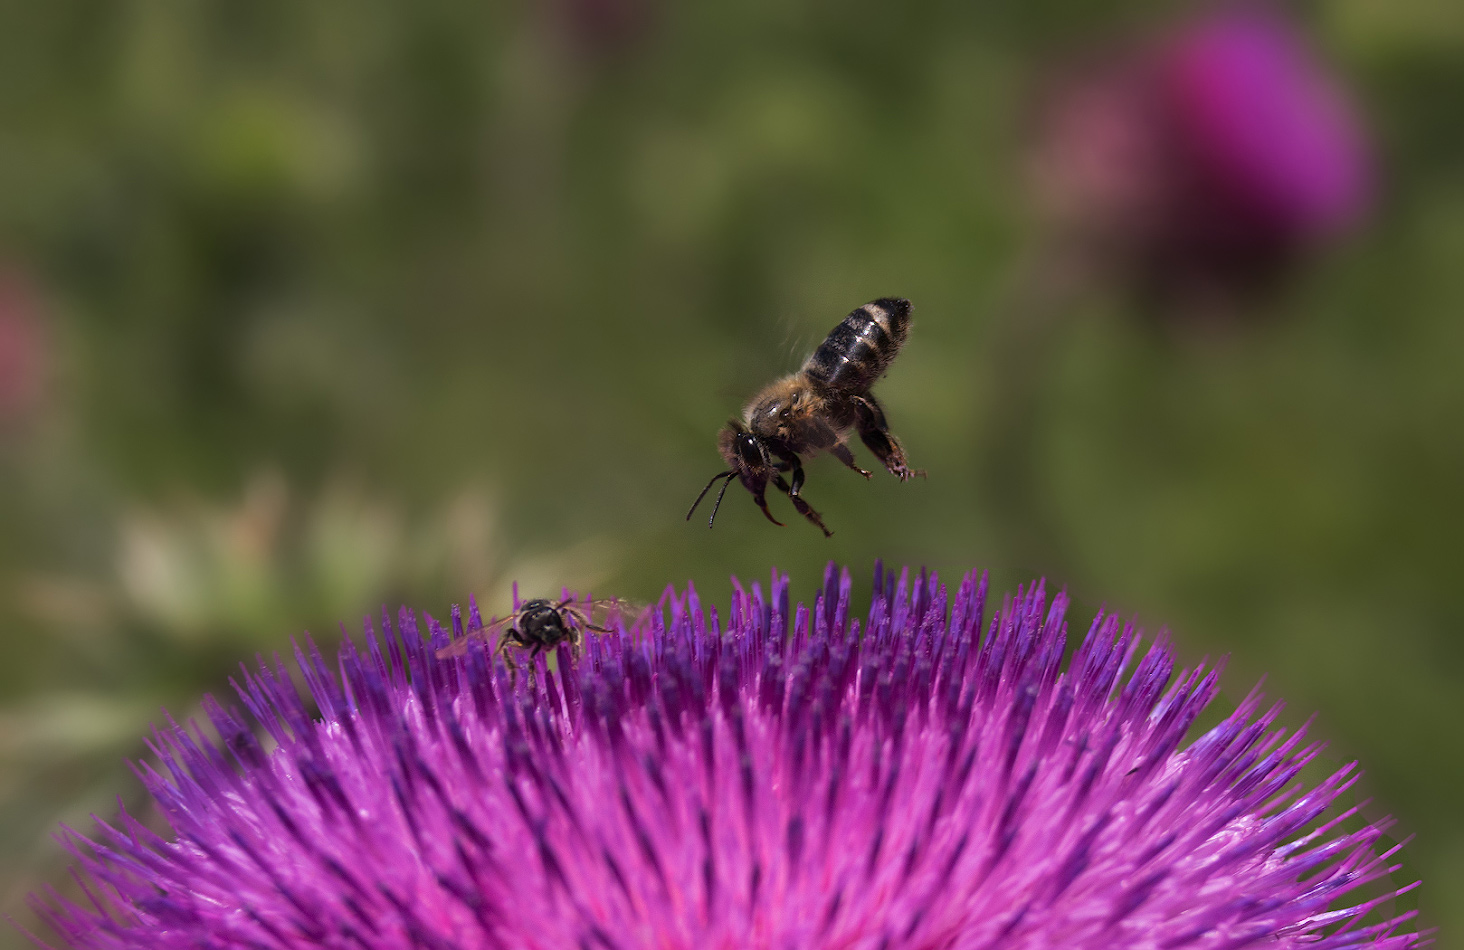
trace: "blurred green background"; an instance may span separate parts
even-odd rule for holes
[[[501,613],[514,577],[531,593],[571,585],[645,600],[689,578],[724,603],[730,574],[760,580],[776,564],[807,594],[831,558],[866,580],[874,558],[956,572],[983,566],[1003,588],[1043,574],[1075,595],[1081,625],[1101,603],[1174,632],[1184,659],[1233,653],[1226,686],[1234,699],[1265,673],[1295,726],[1314,710],[1336,760],[1362,759],[1374,813],[1395,813],[1427,924],[1443,927],[1439,947],[1464,947],[1464,492],[1464,16],[1455,0],[1329,0],[1304,7],[1304,19],[1371,119],[1385,173],[1384,196],[1368,227],[1306,268],[1256,318],[1205,332],[1159,329],[1119,292],[1075,293],[1034,333],[1016,325],[1036,228],[1020,183],[1022,112],[1044,63],[1063,49],[1171,9],[1143,3],[755,2],[699,5],[609,0],[510,5],[46,0],[0,5],[0,271],[12,314],[9,365],[25,376],[0,425],[0,910],[27,922],[24,894],[65,875],[52,830],[142,799],[124,765],[163,706],[189,716],[203,691],[225,691],[233,664],[307,629],[326,646],[367,612],[404,601],[440,616],[470,592]],[[886,294],[916,302],[913,337],[877,393],[925,481],[861,480],[826,458],[809,467],[807,495],[836,534],[826,541],[777,498],[778,530],[733,486],[713,532],[683,514],[718,462],[714,432],[757,388],[796,365],[853,306]]]

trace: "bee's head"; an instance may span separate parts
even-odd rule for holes
[[[741,422],[733,420],[719,432],[718,449],[729,469],[714,476],[698,496],[687,515],[688,521],[712,485],[723,479],[723,485],[714,504],[709,524],[713,523],[728,484],[735,477],[760,500],[768,482],[775,477],[776,470],[766,444],[756,436]]]
[[[728,466],[751,490],[753,486],[749,482],[765,485],[773,473],[773,464],[766,445],[740,422],[733,419],[719,434],[719,451]]]

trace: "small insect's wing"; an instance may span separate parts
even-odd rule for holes
[[[510,628],[519,615],[515,613],[503,618],[494,618],[487,625],[469,632],[461,639],[437,652],[438,659],[446,659],[464,656],[468,653],[474,643],[481,643],[487,646],[501,636],[503,631]]]
[[[612,597],[592,600],[586,604],[585,616],[589,619],[587,624],[590,629],[604,630],[608,629],[610,621],[618,615],[626,627],[631,629],[648,608],[643,605],[621,598]]]

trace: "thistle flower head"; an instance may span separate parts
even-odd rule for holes
[[[1277,13],[1263,7],[1240,7],[1188,24],[1159,49],[1162,73],[1170,96],[1177,133],[1205,187],[1215,188],[1220,200],[1239,201],[1270,226],[1299,237],[1323,236],[1343,230],[1360,220],[1371,198],[1369,149],[1353,106],[1335,79],[1318,64],[1296,27]]]
[[[586,638],[579,658],[561,644],[555,664],[512,679],[485,648],[440,660],[451,640],[482,626],[476,607],[446,627],[406,611],[343,647],[333,667],[310,645],[294,657],[319,713],[314,719],[283,664],[260,664],[237,683],[238,698],[274,748],[267,750],[240,713],[205,703],[219,740],[171,723],[154,738],[159,765],[137,769],[174,832],[161,838],[131,816],[64,839],[81,865],[86,903],[53,896],[40,908],[72,947],[638,948],[1119,948],[1401,948],[1419,945],[1406,913],[1389,917],[1392,866],[1382,823],[1364,824],[1338,803],[1358,775],[1350,765],[1311,788],[1296,781],[1320,747],[1277,728],[1255,694],[1195,741],[1185,737],[1218,688],[1218,669],[1180,669],[1163,637],[1147,647],[1113,615],[1099,615],[1066,664],[1065,596],[1048,600],[1040,583],[1012,595],[986,620],[987,582],[972,573],[952,593],[933,576],[877,573],[867,618],[851,618],[849,574],[829,570],[813,603],[790,608],[787,578],[774,574],[770,589],[737,587],[725,616],[687,587],[628,628]]]
[[[1174,299],[1243,298],[1273,285],[1302,256],[1359,224],[1372,204],[1376,187],[1370,144],[1353,101],[1340,78],[1319,61],[1300,26],[1274,8],[1255,3],[1235,3],[1191,15],[1165,31],[1109,48],[1092,49],[1057,69],[1035,115],[1031,160],[1036,201],[1065,237],[1149,295]]]

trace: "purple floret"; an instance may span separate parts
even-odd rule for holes
[[[89,838],[67,831],[89,907],[54,896],[37,906],[70,946],[93,948],[793,948],[1287,948],[1418,947],[1412,913],[1399,910],[1385,822],[1365,823],[1343,800],[1359,773],[1350,764],[1311,788],[1298,779],[1321,745],[1272,726],[1280,710],[1250,694],[1235,712],[1188,744],[1185,736],[1218,691],[1219,669],[1180,669],[1163,636],[1143,650],[1133,627],[1101,613],[1066,665],[1065,595],[1048,600],[1041,583],[1017,591],[985,622],[986,580],[972,573],[951,593],[933,576],[877,573],[867,620],[850,619],[850,576],[830,569],[812,607],[789,608],[788,578],[774,574],[769,592],[737,586],[725,619],[687,587],[626,628],[587,637],[578,660],[561,644],[554,664],[514,678],[481,647],[449,660],[435,654],[482,623],[475,607],[448,632],[428,616],[425,640],[411,612],[366,629],[364,650],[347,640],[333,669],[312,646],[295,657],[319,712],[316,718],[279,661],[246,673],[236,689],[251,718],[206,702],[219,742],[171,723],[153,743],[161,766],[137,769],[174,833],[160,838],[127,813]]]

